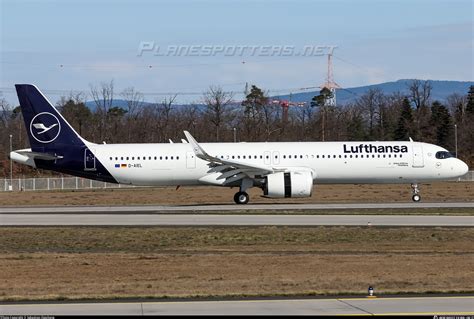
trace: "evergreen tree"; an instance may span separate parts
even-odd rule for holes
[[[268,103],[268,97],[266,97],[264,92],[258,87],[252,84],[250,92],[246,97],[246,99],[240,104],[245,107],[245,113],[257,113],[262,109],[264,105]]]
[[[249,93],[246,98],[241,104],[244,108],[244,117],[245,121],[244,123],[247,139],[248,140],[253,141],[258,139],[258,137],[262,135],[262,123],[268,123],[270,122],[265,120],[267,112],[265,112],[265,108],[268,104],[269,100],[262,89],[254,85],[252,85]],[[269,129],[267,124],[267,133]]]
[[[435,140],[435,144],[448,148],[452,143],[451,139],[452,129],[452,120],[448,110],[444,105],[437,101],[432,103],[431,114],[431,124],[433,128],[434,132]]]
[[[312,98],[311,105],[313,107],[321,107],[326,106],[327,102],[327,100],[331,99],[333,96],[333,94],[328,88],[324,87],[320,92],[320,94]]]
[[[471,85],[468,93],[466,109],[466,119],[464,127],[463,126],[464,131],[461,136],[460,147],[460,153],[464,155],[465,153],[465,158],[471,163],[470,167],[472,167],[474,160],[474,99],[474,86]]]
[[[469,116],[474,116],[474,86],[472,85],[471,84],[468,94],[468,99],[466,108],[466,112],[468,115]]]
[[[412,109],[409,101],[407,97],[403,99],[401,111],[396,128],[395,127],[394,136],[395,140],[408,140],[413,132],[413,128],[412,130],[414,124],[413,119]]]
[[[329,88],[323,87],[321,90],[319,95],[313,97],[311,102],[311,106],[314,107],[319,107],[320,110],[321,124],[322,141],[325,141],[326,131],[326,122],[328,115],[329,110],[327,101],[333,98],[333,94]]]

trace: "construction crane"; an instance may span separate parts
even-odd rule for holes
[[[325,83],[324,83],[318,87],[312,87],[302,88],[298,91],[302,91],[310,89],[319,88],[321,89],[326,88],[330,90],[332,95],[326,102],[326,106],[336,106],[336,89],[342,88],[334,81],[332,59],[332,52],[328,54],[327,74]],[[272,103],[275,104],[279,104],[282,108],[282,120],[285,124],[288,119],[288,110],[290,106],[304,106],[307,102],[301,102],[297,103],[291,101],[292,93],[289,93],[289,100],[273,100]]]
[[[305,105],[307,103],[305,102],[293,102],[291,101],[292,97],[292,93],[290,93],[289,96],[289,100],[272,100],[271,104],[277,104],[281,106],[282,108],[282,121],[283,123],[287,123],[288,119],[288,111],[290,106],[297,106],[301,107]]]
[[[332,97],[327,100],[326,103],[327,106],[336,106],[336,89],[342,88],[334,81],[333,73],[332,58],[332,52],[328,54],[328,58],[327,73],[326,82],[321,85],[320,87],[321,89],[326,88],[330,90],[332,94]]]

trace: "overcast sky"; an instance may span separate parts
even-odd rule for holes
[[[222,85],[226,90],[242,91],[245,81],[276,93],[296,92],[298,88],[318,86],[325,81],[327,56],[321,55],[301,56],[304,47],[312,47],[324,53],[334,46],[334,78],[342,87],[351,87],[409,78],[473,81],[473,2],[469,0],[354,1],[350,0],[315,1],[175,1],[46,1],[1,0],[1,49],[0,87],[9,102],[17,103],[13,88],[14,83],[33,83],[46,92],[54,103],[64,91],[81,90],[88,91],[91,84],[114,80],[116,91],[132,86],[144,93],[187,92],[177,99],[182,102],[199,101],[201,96],[192,94],[203,91],[210,85]],[[161,54],[177,47],[185,48],[193,46],[198,53],[173,56],[159,56],[150,50],[140,51],[145,46],[160,47]],[[254,47],[254,54],[202,54],[202,46],[212,50],[223,47],[231,52],[233,46]],[[159,95],[147,95],[146,99],[152,101],[161,99]],[[286,54],[277,53],[283,46]],[[268,54],[268,47],[276,53]]]

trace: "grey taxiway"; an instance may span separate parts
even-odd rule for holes
[[[10,304],[0,304],[0,314],[5,315],[142,315],[222,315],[226,314],[239,315],[281,315],[285,314],[314,315],[474,315],[474,296],[445,296],[443,297],[412,297],[390,298],[349,298],[327,299],[293,299],[218,301],[185,301],[151,302],[122,302],[100,303],[62,303]]]
[[[382,203],[372,204],[368,203],[360,204],[298,204],[230,205],[171,206],[91,206],[69,207],[6,207],[0,208],[0,226],[54,226],[65,225],[70,226],[103,225],[111,225],[120,226],[124,225],[199,226],[249,226],[272,225],[308,226],[329,225],[361,226],[365,225],[384,226],[474,226],[474,216],[470,215],[464,216],[398,215],[363,215],[364,209],[442,208],[463,208],[474,209],[474,202],[465,202],[461,203]],[[312,210],[344,210],[351,209],[351,214],[323,215],[316,215],[298,214],[299,211]],[[291,211],[291,214],[252,214],[252,211],[279,210]]]

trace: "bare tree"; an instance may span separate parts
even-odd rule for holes
[[[209,121],[214,125],[216,134],[216,141],[220,141],[220,132],[221,128],[228,118],[230,113],[229,106],[232,102],[233,94],[232,92],[225,92],[221,87],[217,86],[210,86],[208,90],[204,94],[203,98],[206,105],[206,109],[205,114]]]
[[[177,97],[177,94],[164,98],[158,105],[158,122],[160,133],[165,140],[171,138],[171,134],[170,129],[173,123],[171,122],[173,121],[172,117],[173,105]]]
[[[96,105],[97,109],[104,113],[107,113],[109,109],[113,106],[114,90],[114,81],[112,80],[109,82],[101,82],[99,88],[95,87],[97,86],[90,85],[91,95]]]
[[[301,109],[296,111],[296,123],[302,129],[295,130],[297,135],[297,140],[304,140],[313,133],[312,124],[314,124],[315,112],[314,107],[307,103]]]
[[[106,139],[107,135],[107,120],[110,108],[112,108],[114,99],[114,81],[112,80],[109,82],[101,82],[100,87],[90,85],[91,95],[95,103],[96,107],[96,112],[99,117],[99,138],[102,140]]]
[[[9,104],[6,100],[5,98],[1,97],[0,100],[0,122],[4,128],[7,127],[9,117],[11,116],[11,108]]]
[[[126,116],[127,128],[127,142],[131,142],[131,133],[136,127],[136,122],[140,115],[143,110],[144,100],[144,95],[136,90],[132,87],[129,87],[125,89],[119,94],[125,99],[127,110]]]
[[[448,108],[452,115],[455,120],[456,123],[464,123],[466,119],[467,97],[468,96],[457,94],[459,93],[453,93],[447,97],[447,104]]]
[[[187,106],[185,107],[187,108],[179,110],[176,115],[180,120],[178,124],[179,124],[180,129],[179,130],[179,134],[182,134],[182,131],[185,130],[191,131],[191,132],[194,136],[197,132],[196,131],[196,127],[199,123],[200,119],[200,114],[198,106],[196,104],[192,104]]]
[[[411,82],[408,86],[409,92],[409,98],[410,102],[414,104],[415,108],[415,114],[416,134],[415,138],[419,140],[423,140],[429,136],[431,131],[430,120],[430,101],[432,86],[428,80],[422,81],[416,79]]]
[[[383,123],[383,119],[384,95],[380,89],[371,89],[357,99],[356,103],[359,107],[365,111],[366,116],[366,120],[368,124],[368,138],[372,139],[376,137],[376,127]]]
[[[144,102],[144,95],[138,91],[137,91],[132,87],[128,87],[123,90],[120,94],[124,99],[126,103],[127,109],[127,115],[133,119],[137,119],[142,109]]]
[[[429,80],[425,80],[427,81],[422,81],[415,79],[408,85],[410,101],[414,104],[417,110],[423,107],[428,107],[430,104],[430,100],[432,87]]]
[[[270,99],[267,97],[269,96],[268,92],[264,92],[264,102],[261,108],[265,125],[266,137],[266,141],[270,141],[270,136],[275,132],[279,132],[278,136],[280,135],[283,129],[283,126],[277,127],[279,121],[278,112],[281,108],[279,105],[277,106],[274,104],[270,103]]]

